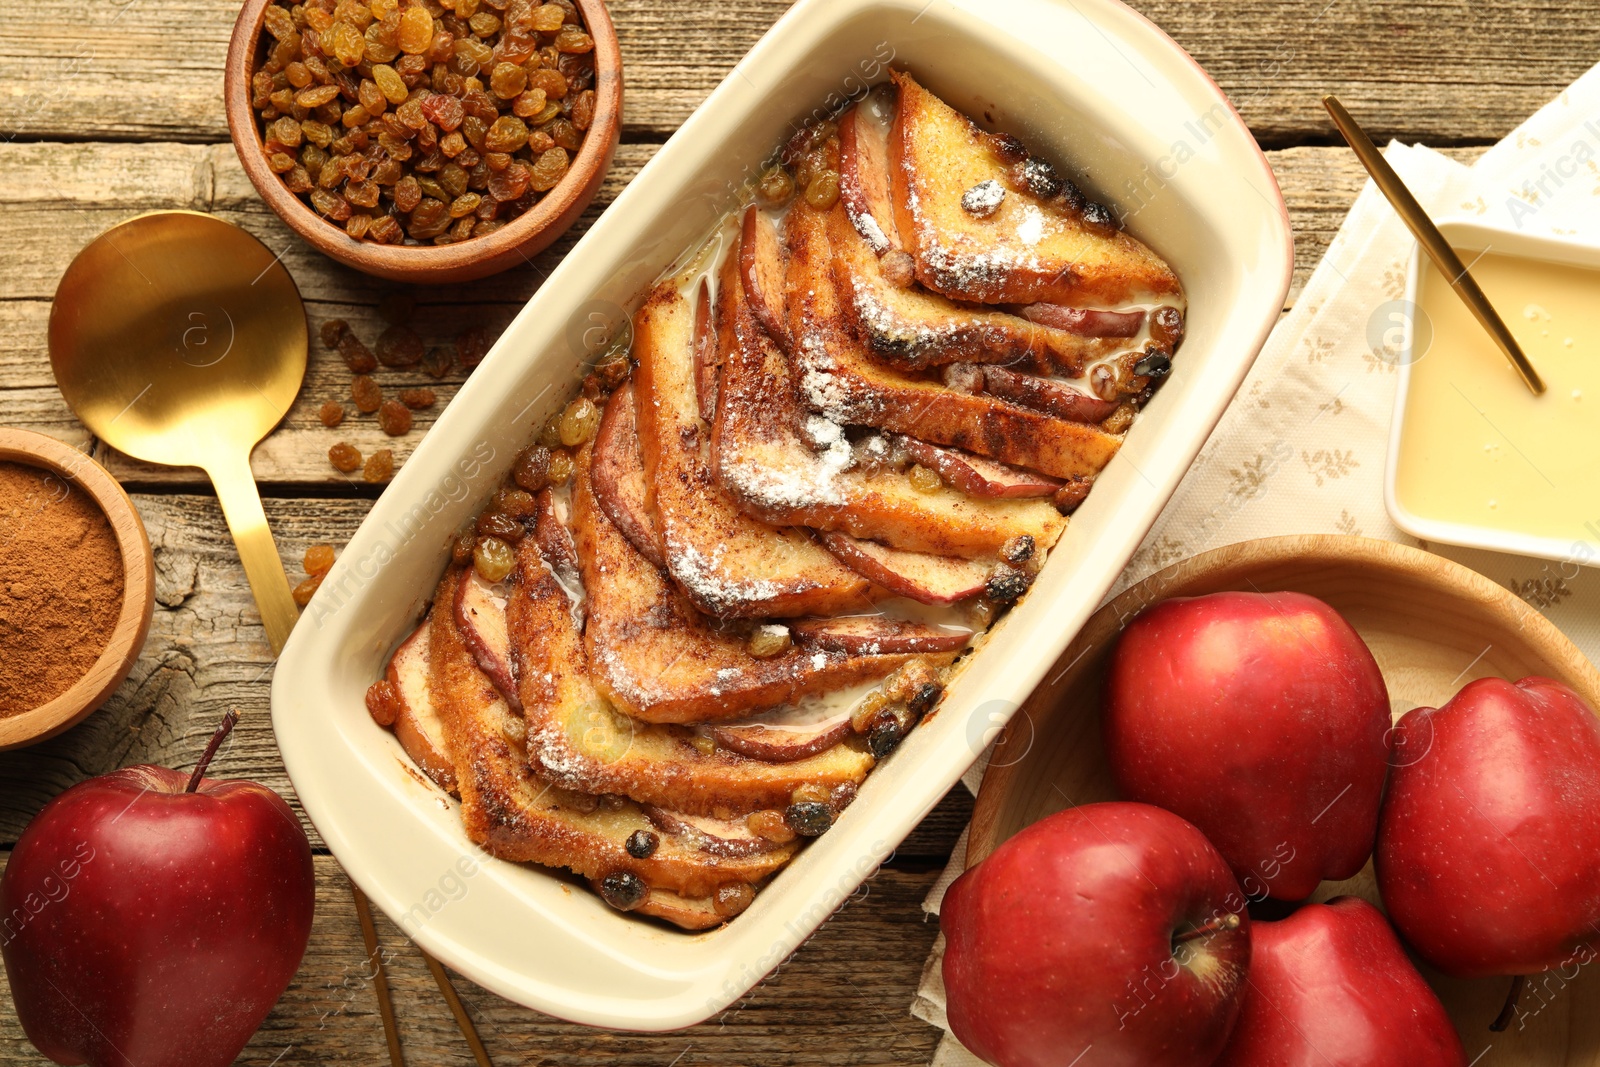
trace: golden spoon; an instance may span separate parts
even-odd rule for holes
[[[164,210],[138,216],[106,231],[77,254],[58,286],[49,322],[49,345],[56,381],[72,410],[93,434],[129,456],[164,465],[201,467],[214,484],[274,654],[280,652],[299,615],[248,464],[251,451],[284,417],[299,391],[307,365],[307,321],[298,288],[275,254],[244,230],[203,213]],[[378,952],[366,898],[351,882],[365,934],[391,1056],[402,1064],[382,953]],[[489,1063],[478,1035],[442,969],[424,952],[479,1063]]]
[[[77,254],[58,286],[49,321],[49,346],[56,380],[70,407],[92,433],[129,456],[164,465],[201,467],[211,477],[274,653],[282,650],[298,614],[250,469],[250,451],[283,418],[298,393],[307,365],[307,326],[296,284],[274,254],[249,233],[211,216],[187,211],[162,211],[138,216],[106,231]]]
[[[1497,312],[1457,254],[1371,140],[1334,95],[1325,95],[1323,103],[1340,132],[1366,170],[1437,268],[1471,312],[1510,360],[1529,389],[1537,396],[1546,391],[1542,380]]]

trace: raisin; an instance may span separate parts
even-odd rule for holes
[[[369,375],[361,374],[352,379],[351,396],[358,410],[364,414],[370,414],[378,410],[383,401],[381,386]]]
[[[493,505],[497,510],[515,519],[523,519],[535,516],[537,509],[537,502],[533,494],[519,488],[505,487],[496,492],[492,499]]]
[[[565,485],[571,477],[574,471],[574,461],[571,453],[561,450],[552,452],[549,467],[549,484],[557,486]]]
[[[347,331],[338,343],[338,351],[351,371],[358,375],[367,374],[377,368],[377,359],[370,349],[352,332]]]
[[[522,489],[531,493],[544,489],[549,483],[549,475],[552,455],[549,448],[536,445],[528,448],[517,457],[512,470],[512,480]]]
[[[399,400],[408,408],[415,410],[431,408],[436,403],[436,396],[434,390],[429,388],[409,388],[399,392]]]
[[[772,658],[787,652],[792,646],[792,636],[787,627],[777,624],[764,624],[756,626],[747,642],[747,652],[756,659]]]
[[[649,889],[639,877],[631,872],[621,871],[607,875],[600,883],[599,892],[602,898],[612,907],[625,912],[634,910],[644,904],[649,895]]]
[[[319,330],[320,339],[325,348],[332,350],[338,348],[340,342],[349,328],[345,320],[339,319],[330,319],[323,322]]]
[[[755,888],[747,883],[735,882],[722,885],[717,888],[713,897],[713,909],[719,917],[732,918],[746,911],[755,898]]]
[[[796,833],[788,827],[782,812],[768,809],[755,812],[747,817],[746,824],[750,831],[758,837],[776,844],[785,844],[795,840]]]
[[[297,606],[304,608],[310,601],[322,582],[323,574],[316,574],[308,577],[292,588],[292,596]]]
[[[1175,351],[1183,342],[1185,331],[1184,315],[1176,307],[1164,306],[1152,313],[1150,323],[1151,338],[1161,347],[1170,353]]]
[[[303,568],[308,575],[314,575],[325,574],[333,565],[335,561],[335,551],[332,545],[324,544],[316,544],[308,547],[303,555]]]
[[[500,511],[488,510],[479,516],[475,526],[476,531],[481,537],[498,539],[510,544],[520,540],[526,531],[516,519]]]
[[[398,400],[387,400],[382,402],[378,410],[378,422],[381,429],[390,436],[402,436],[411,430],[413,418],[410,408]]]
[[[327,401],[319,408],[319,418],[324,427],[333,428],[341,424],[345,417],[346,413],[344,406],[336,401]]]
[[[637,859],[646,859],[653,855],[659,847],[660,841],[659,834],[643,829],[634,831],[626,840],[625,848],[629,855]]]
[[[365,704],[369,713],[377,724],[384,727],[392,726],[396,722],[403,707],[403,701],[396,686],[388,680],[381,680],[372,684],[368,689],[365,696]]]
[[[378,451],[368,458],[363,468],[363,480],[369,483],[376,484],[387,482],[392,476],[395,469],[393,451],[388,449]]]
[[[426,350],[420,337],[407,325],[394,325],[385,330],[379,337],[375,349],[376,358],[382,365],[390,367],[405,367],[412,366],[421,361]]]
[[[787,203],[794,194],[794,182],[788,172],[780,165],[775,165],[764,172],[756,184],[756,196],[764,206],[779,207]]]
[[[1029,576],[1019,570],[1003,565],[987,580],[985,587],[985,597],[997,605],[1006,605],[1014,602],[1026,592],[1031,582]]]
[[[478,574],[487,582],[494,583],[502,580],[510,573],[515,561],[515,552],[506,542],[494,537],[486,537],[479,540],[474,551],[474,567]]]
[[[566,149],[557,146],[540,153],[529,173],[528,184],[536,191],[543,192],[553,188],[565,177],[569,167],[569,157]]]
[[[441,379],[448,374],[455,358],[454,350],[447,346],[435,346],[423,357],[422,368],[435,379]]]
[[[832,827],[833,817],[829,804],[816,802],[801,802],[792,804],[784,811],[784,822],[797,835],[805,837],[819,837]]]
[[[343,473],[349,473],[353,472],[362,466],[362,454],[347,442],[338,442],[328,449],[329,459],[334,468]]]
[[[834,170],[822,170],[815,175],[807,185],[805,191],[806,202],[813,208],[822,211],[830,210],[838,201],[840,194],[840,175]]]

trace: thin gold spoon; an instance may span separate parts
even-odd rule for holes
[[[56,381],[72,410],[93,434],[129,456],[164,465],[201,467],[213,481],[274,655],[281,651],[298,617],[288,578],[273,540],[249,464],[251,450],[283,419],[299,391],[307,365],[307,321],[299,290],[277,256],[248,232],[209,215],[182,210],[141,214],[106,231],[77,254],[58,286],[49,322],[49,344]],[[395,1065],[403,1064],[384,963],[365,896],[352,882],[391,1056]],[[424,953],[478,1062],[488,1062],[481,1041],[442,969]]]
[[[1437,268],[1471,312],[1509,359],[1529,389],[1537,396],[1545,391],[1544,383],[1495,309],[1452,247],[1371,140],[1334,95],[1325,95],[1323,103],[1337,127],[1364,167]]]

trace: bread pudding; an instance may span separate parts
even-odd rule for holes
[[[368,707],[437,787],[457,797],[468,838],[498,858],[572,870],[614,907],[698,931],[735,917],[804,843],[843,817],[861,782],[923,718],[936,713],[946,680],[977,637],[1024,594],[1143,405],[1169,372],[1185,328],[1182,286],[1167,265],[1054,167],[1008,135],[985,131],[899,71],[855,105],[798,131],[755,184],[750,201],[641,299],[628,346],[603,355],[456,546],[426,616],[367,694]]]

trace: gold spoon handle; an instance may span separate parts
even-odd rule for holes
[[[275,545],[249,465],[248,456],[222,458],[206,469],[216,490],[226,520],[237,549],[274,655],[281,651],[298,617],[288,578]]]
[[[1323,96],[1323,103],[1338,129],[1368,173],[1442,275],[1511,362],[1529,389],[1537,396],[1545,392],[1545,385],[1516,340],[1458,255],[1372,141],[1335,96]]]

